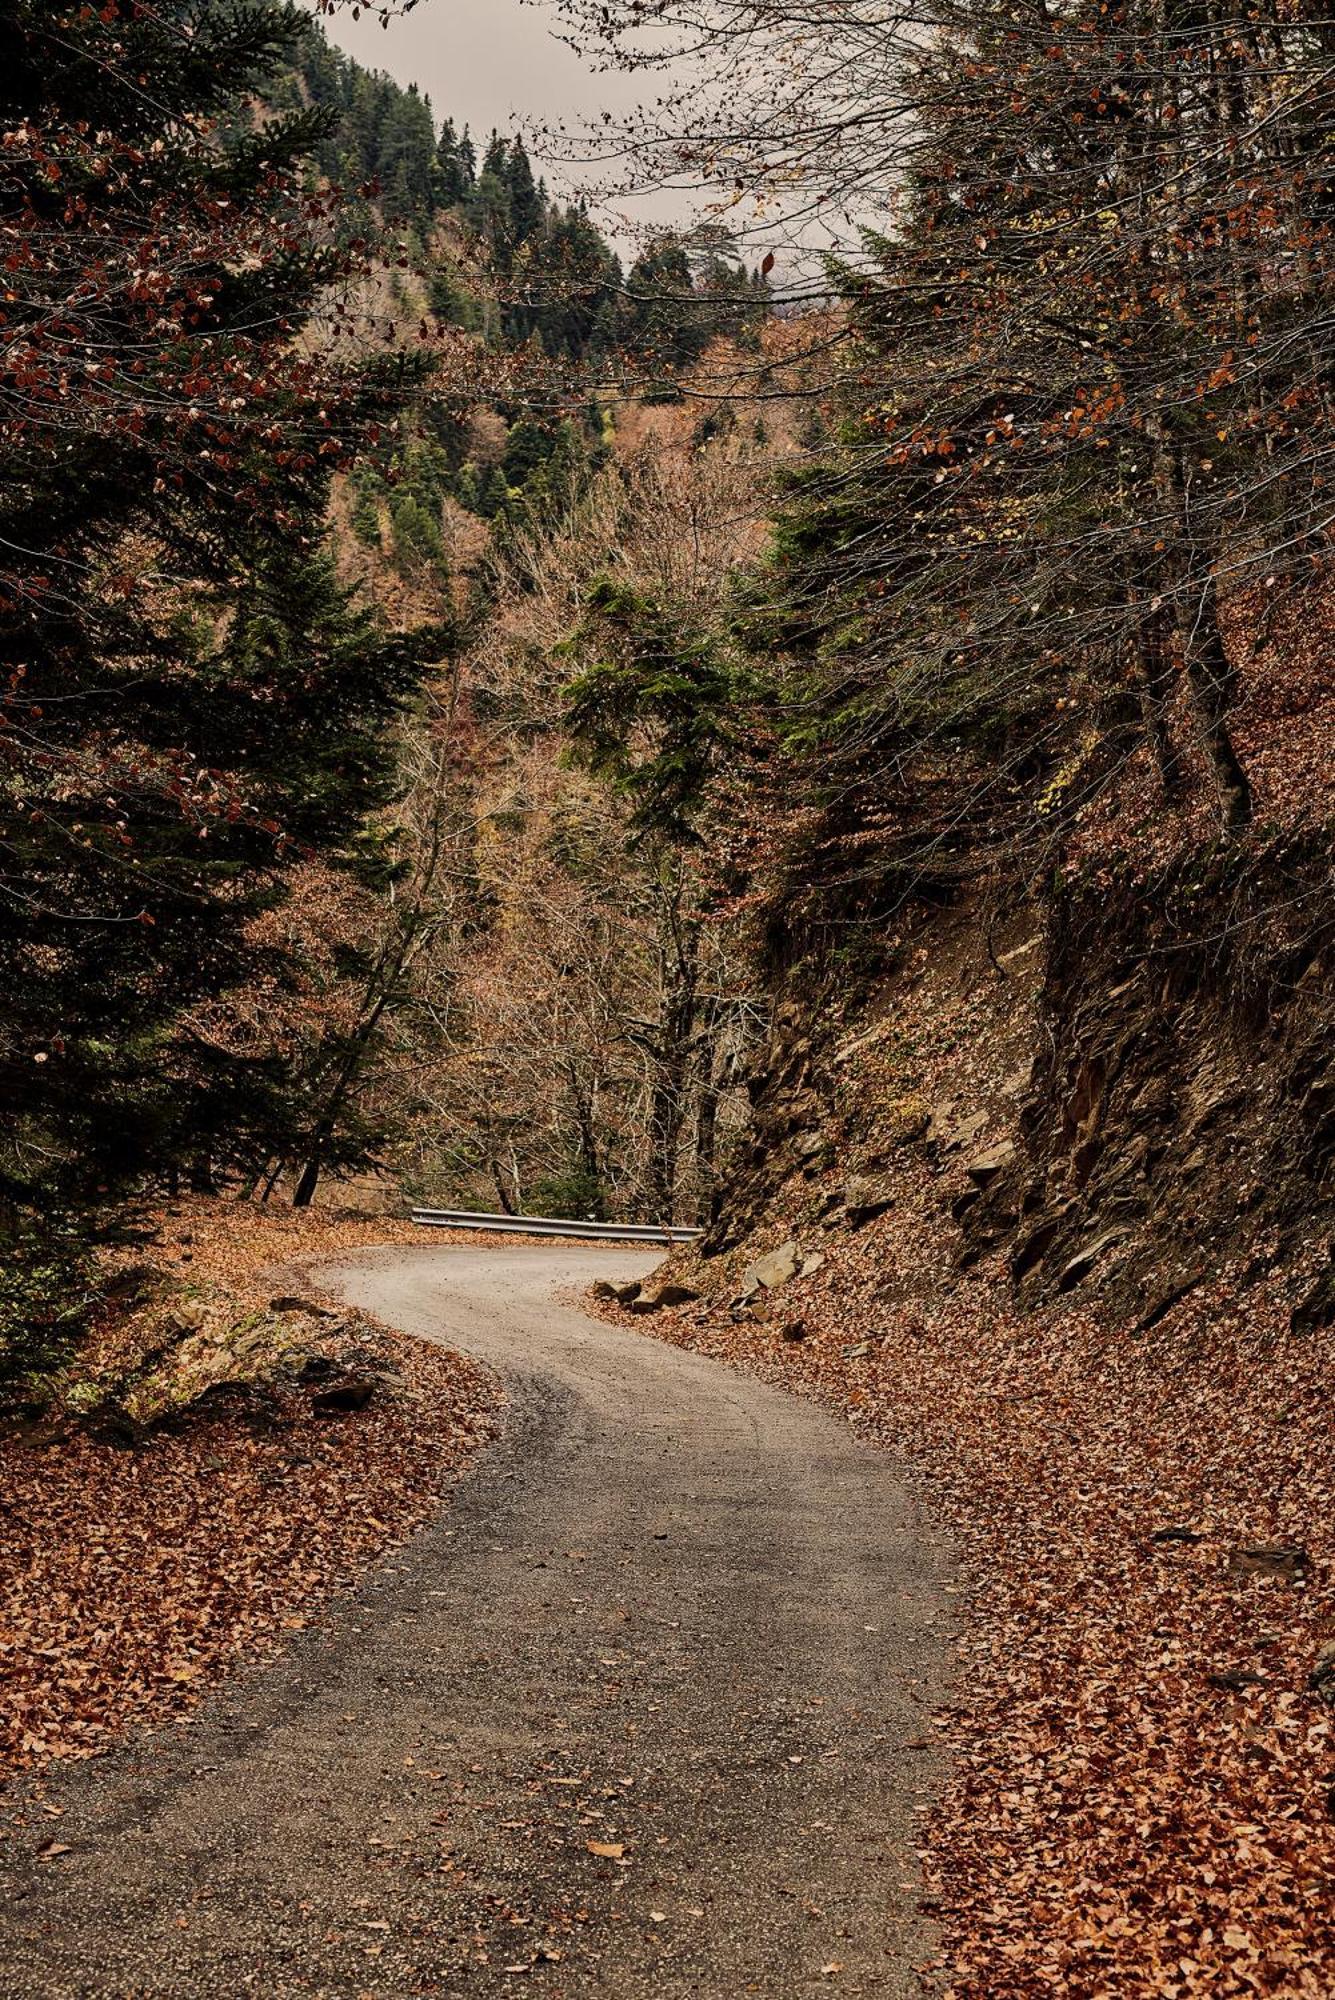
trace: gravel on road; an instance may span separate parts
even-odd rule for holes
[[[829,1414],[699,1357],[592,1320],[569,1300],[576,1285],[643,1275],[648,1257],[575,1247],[433,1247],[368,1253],[324,1270],[321,1282],[407,1333],[462,1348],[499,1371],[511,1403],[504,1440],[481,1457],[437,1522],[400,1549],[261,1674],[232,1682],[194,1720],[44,1780],[44,1810],[27,1814],[0,1847],[0,1992],[9,2000],[188,2000],[237,1995],[478,1995],[535,1989],[551,2000],[913,1993],[933,1942],[915,1857],[915,1816],[938,1778],[928,1719],[942,1692],[949,1633],[944,1553],[915,1516],[888,1455],[861,1445]]]

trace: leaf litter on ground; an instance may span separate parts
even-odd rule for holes
[[[501,1398],[492,1377],[459,1355],[403,1337],[320,1299],[318,1276],[283,1267],[383,1243],[418,1241],[409,1224],[201,1200],[175,1205],[149,1218],[151,1270],[138,1286],[150,1300],[105,1316],[51,1410],[0,1444],[0,1527],[7,1555],[0,1583],[0,1777],[108,1749],[127,1727],[161,1723],[189,1711],[228,1668],[269,1652],[438,1507],[473,1451],[497,1429]],[[352,1375],[375,1389],[365,1407],[320,1414],[319,1391]],[[101,1406],[113,1409],[120,1427],[98,1424]]]
[[[589,1300],[587,1310],[822,1401],[870,1442],[897,1454],[929,1517],[949,1529],[961,1569],[954,1693],[934,1725],[954,1764],[924,1837],[925,1903],[942,1924],[942,1951],[925,1978],[950,2000],[1219,2000],[1242,1995],[1324,2000],[1335,1991],[1335,1701],[1319,1666],[1335,1636],[1335,1452],[1331,1451],[1335,1327],[1293,1335],[1289,1319],[1325,1252],[1265,1272],[1226,1267],[1142,1333],[1091,1306],[1019,1311],[1000,1257],[960,1271],[949,1207],[965,1176],[907,1143],[894,1158],[895,1207],[856,1231],[822,1231],[825,1266],[744,1313],[735,1309],[741,1271],[761,1251],[812,1231],[839,1174],[792,1175],[747,1243],[717,1260],[677,1251],[668,1267],[707,1294],[700,1301],[633,1318],[616,1301]],[[946,1088],[987,1094],[988,1000],[926,979],[890,1023],[932,1047],[920,1084],[927,1103]],[[869,1083],[851,1064],[846,1088],[855,1098]],[[796,1312],[804,1337],[784,1337]]]

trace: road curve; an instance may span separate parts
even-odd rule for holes
[[[375,1253],[325,1270],[339,1293],[413,1335],[462,1347],[500,1370],[512,1402],[506,1436],[467,1477],[447,1511],[262,1674],[232,1685],[195,1721],[52,1781],[67,1858],[42,1866],[21,1838],[0,1859],[0,1991],[14,2000],[319,1995],[380,1999],[538,1990],[549,2000],[911,1993],[932,1941],[917,1910],[913,1811],[933,1776],[925,1719],[939,1691],[945,1620],[938,1562],[887,1462],[818,1409],[665,1344],[589,1320],[569,1294],[592,1277],[642,1274],[646,1255],[575,1248],[448,1248]]]

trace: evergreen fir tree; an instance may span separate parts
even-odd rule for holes
[[[711,335],[708,306],[696,300],[693,274],[686,251],[677,235],[667,234],[652,242],[633,264],[626,280],[626,298],[621,330],[624,342],[642,355],[649,367],[673,373],[692,364],[702,353]]]
[[[11,257],[0,403],[0,745],[6,773],[0,811],[0,1090],[0,1231],[27,1206],[98,1203],[153,1179],[255,1154],[293,1112],[289,1082],[201,1033],[202,1015],[258,973],[284,974],[254,942],[252,918],[282,896],[285,876],[303,854],[355,860],[365,815],[385,801],[392,781],[383,724],[416,683],[423,645],[384,638],[337,588],[319,550],[329,479],[373,414],[396,408],[404,390],[345,375],[295,336],[338,267],[322,214],[307,215],[299,193],[303,158],[328,130],[329,112],[304,110],[251,123],[245,112],[277,65],[295,61],[306,23],[277,0],[227,10],[174,5],[99,10],[47,0],[0,0],[0,108],[7,131],[28,125],[42,140],[10,160],[0,197]],[[32,365],[40,354],[53,392],[34,393]]]
[[[475,149],[468,126],[466,124],[458,148],[458,167],[462,199],[466,201],[471,196],[477,180],[477,163]]]
[[[375,173],[384,190],[382,206],[386,221],[427,225],[434,210],[437,187],[437,151],[431,107],[412,86],[406,91],[392,90],[379,128]]]
[[[442,128],[437,147],[437,160],[439,175],[439,195],[442,204],[447,207],[457,206],[466,198],[470,185],[466,178],[460,146],[453,120],[446,120]]]
[[[521,139],[515,139],[502,172],[509,194],[513,243],[521,246],[532,234],[542,221],[546,200],[535,181],[528,155]]]

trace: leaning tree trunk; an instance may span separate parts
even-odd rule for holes
[[[1158,416],[1147,420],[1146,430],[1153,446],[1156,490],[1163,513],[1165,538],[1171,542],[1166,556],[1164,598],[1171,596],[1178,651],[1201,741],[1218,792],[1226,826],[1234,829],[1246,825],[1251,815],[1250,786],[1230,734],[1228,716],[1235,688],[1235,676],[1220,632],[1217,589],[1211,566],[1212,551],[1194,547],[1179,447],[1169,439]]]

